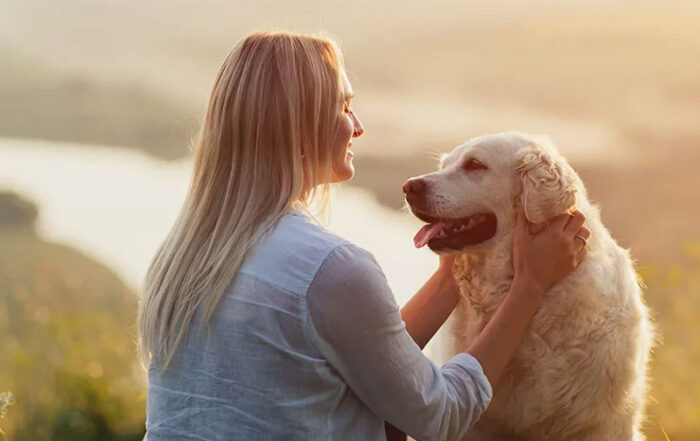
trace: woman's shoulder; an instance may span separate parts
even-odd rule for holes
[[[327,229],[315,218],[311,215],[300,211],[291,211],[281,219],[275,229],[271,232],[269,240],[271,245],[280,245],[292,247],[300,251],[313,253],[319,255],[326,255],[334,249],[338,247],[356,247],[352,242]]]
[[[329,256],[338,254],[342,255],[353,254],[359,256],[369,253],[347,240],[327,230],[311,216],[302,212],[292,211],[281,218],[275,227],[249,253],[240,269],[241,273],[253,276],[286,289],[300,294],[305,293],[316,273]]]
[[[346,286],[351,291],[357,291],[373,286],[386,285],[386,277],[381,267],[371,252],[352,243],[347,243],[334,248],[327,254],[315,275],[314,282],[315,286],[337,287]]]
[[[361,271],[371,268],[380,269],[378,264],[374,256],[371,252],[348,240],[330,231],[324,227],[312,217],[303,213],[294,214],[299,217],[305,225],[309,225],[314,234],[317,234],[323,243],[321,247],[324,251],[318,255],[323,257],[319,266],[326,270],[330,267],[335,268],[340,267],[344,268],[346,273]]]

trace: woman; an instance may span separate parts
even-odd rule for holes
[[[458,440],[487,406],[501,374],[537,308],[542,293],[567,274],[584,258],[585,249],[575,235],[587,236],[581,215],[556,218],[546,230],[531,238],[524,220],[518,222],[514,255],[516,275],[507,299],[469,352],[457,355],[438,370],[420,351],[455,307],[458,297],[449,257],[443,257],[438,270],[400,312],[381,270],[370,253],[329,232],[315,222],[308,209],[314,201],[325,207],[329,184],[349,180],[354,174],[351,140],[362,135],[364,129],[349,105],[353,95],[337,46],[329,39],[286,33],[264,33],[248,36],[226,57],[214,85],[196,154],[190,189],[180,215],[154,259],[147,276],[139,314],[140,348],[144,359],[150,362],[146,432],[148,440],[385,440],[384,420],[417,439]]]

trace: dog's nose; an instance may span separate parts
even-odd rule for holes
[[[425,181],[419,178],[412,178],[405,182],[403,186],[403,190],[406,195],[412,194],[417,195],[425,191],[426,186]]]

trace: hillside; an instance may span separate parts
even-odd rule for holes
[[[136,362],[134,324],[136,297],[112,271],[72,248],[47,242],[35,235],[30,224],[6,224],[0,225],[0,345],[0,389],[12,391],[16,401],[0,424],[9,440],[22,441],[44,440],[61,441],[101,440],[140,440],[143,435],[143,423],[145,400],[143,374]],[[28,206],[26,201],[20,204],[16,195],[4,193],[0,195],[0,218],[8,219],[8,207]]]

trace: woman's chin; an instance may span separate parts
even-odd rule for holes
[[[350,160],[346,160],[342,167],[334,169],[334,178],[333,182],[335,183],[349,181],[353,177],[355,173],[354,166]]]

